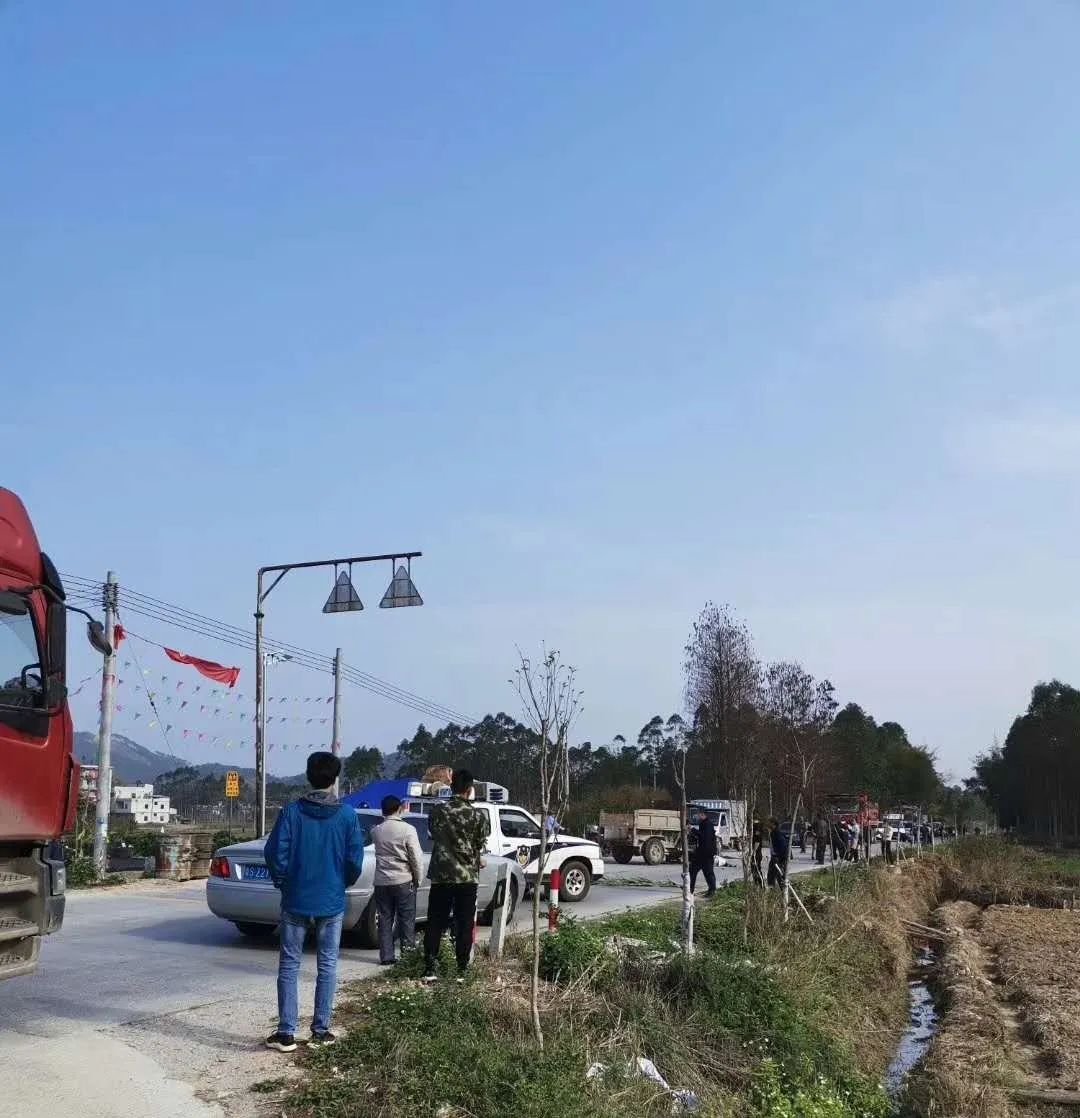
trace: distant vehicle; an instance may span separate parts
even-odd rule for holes
[[[73,829],[80,787],[80,769],[72,754],[73,733],[66,688],[66,634],[68,609],[90,616],[66,604],[64,587],[53,563],[40,547],[26,509],[16,494],[0,487],[0,979],[31,973],[36,969],[42,936],[60,929],[65,911],[66,869],[58,839]],[[87,635],[97,652],[108,651],[101,624],[91,619]]]
[[[489,827],[488,851],[494,855],[515,857],[524,872],[526,884],[530,889],[539,880],[542,887],[549,883],[551,870],[560,870],[560,899],[568,903],[578,903],[588,895],[593,881],[604,878],[605,867],[599,843],[561,832],[548,840],[543,871],[539,872],[538,855],[541,833],[540,821],[525,809],[509,802],[509,792],[503,785],[476,781],[474,808],[487,816]],[[408,811],[429,816],[434,807],[448,798],[448,789],[433,795],[430,788],[419,781],[406,778],[399,782]],[[362,801],[370,801],[372,794],[367,786],[344,798],[343,802],[355,805]]]
[[[717,840],[719,849],[728,848],[741,849],[746,842],[749,831],[746,804],[744,800],[721,799],[696,797],[687,805],[691,820],[696,823],[699,809],[706,810],[716,830]]]
[[[255,937],[272,935],[280,921],[280,893],[272,883],[264,858],[265,837],[224,847],[215,851],[206,888],[207,905],[213,914],[233,923],[242,934]],[[364,835],[365,853],[363,870],[357,882],[346,891],[346,909],[343,928],[355,933],[361,947],[377,947],[376,909],[373,899],[373,882],[376,862],[370,832],[383,818],[380,812],[361,810],[356,812]],[[518,902],[525,894],[524,874],[517,860],[490,856],[479,874],[478,907],[481,923],[490,923],[499,861],[509,866],[507,921],[512,921]],[[401,817],[416,828],[422,850],[425,875],[432,849],[427,816],[409,814]],[[417,921],[426,921],[430,883],[425,876],[417,893]]]
[[[647,865],[657,865],[667,862],[682,862],[683,834],[680,811],[668,809],[639,809],[631,812],[601,812],[599,828],[602,852],[610,854],[620,864],[629,864],[635,856],[641,856]]]

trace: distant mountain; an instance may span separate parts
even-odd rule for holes
[[[111,739],[111,763],[115,784],[152,783],[161,774],[175,769],[187,763],[184,759],[173,755],[147,749],[121,734],[113,733]],[[98,753],[96,735],[86,732],[77,732],[74,736],[74,751],[76,759],[83,764],[96,764]]]
[[[184,767],[192,767],[204,776],[221,776],[228,771],[237,770],[243,780],[254,782],[254,768],[217,763],[205,763],[193,764],[187,759],[166,753],[150,750],[121,734],[113,733],[111,739],[111,761],[115,784],[154,783],[162,774]],[[76,760],[83,764],[97,764],[96,735],[86,732],[77,732],[74,736],[74,749]],[[283,777],[269,772],[268,779],[274,782],[295,785],[306,784],[306,778],[303,773]],[[387,756],[388,762],[395,755]]]

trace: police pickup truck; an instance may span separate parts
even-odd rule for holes
[[[489,827],[488,852],[494,855],[514,857],[522,868],[527,884],[535,887],[539,871],[538,851],[541,835],[541,824],[533,815],[521,807],[508,803],[509,793],[504,786],[477,780],[473,807],[487,816]],[[587,896],[594,881],[604,877],[604,863],[599,843],[559,832],[549,837],[541,883],[546,887],[551,870],[559,869],[561,880],[559,890],[560,901],[578,903]],[[403,780],[374,782],[344,800],[358,807],[375,806],[383,794],[390,792],[406,802],[408,811],[428,815],[434,806],[449,797],[449,788],[435,788],[417,781]]]

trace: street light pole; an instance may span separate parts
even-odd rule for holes
[[[421,605],[422,601],[411,580],[411,559],[422,556],[421,551],[399,552],[260,567],[257,573],[257,586],[255,655],[256,661],[255,730],[257,819],[260,835],[266,834],[266,754],[265,731],[265,666],[263,658],[263,606],[267,597],[290,570],[325,567],[350,568],[355,564],[390,561],[393,574],[390,586],[379,605],[384,608]],[[344,612],[364,608],[352,588],[350,576],[346,593],[339,597],[336,586],[323,612]],[[338,713],[341,704],[335,700],[335,726],[334,739],[338,746],[339,730]],[[340,654],[335,662],[335,696],[339,691]],[[275,576],[264,589],[264,577],[272,572]],[[395,566],[402,559],[407,565]]]
[[[259,570],[258,575],[255,644],[256,676],[255,699],[255,742],[256,764],[255,782],[256,786],[256,812],[257,834],[260,837],[266,833],[266,783],[265,760],[265,725],[264,681],[265,665],[262,648],[263,636],[263,571]]]

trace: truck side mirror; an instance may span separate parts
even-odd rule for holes
[[[22,595],[12,591],[0,591],[0,613],[16,616],[25,616],[29,609],[27,601]]]
[[[113,651],[112,646],[106,638],[103,624],[96,620],[89,620],[87,627],[87,636],[90,644],[95,650],[105,656],[111,655]]]

